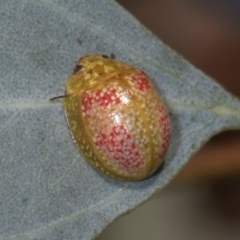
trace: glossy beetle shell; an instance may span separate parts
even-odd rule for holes
[[[75,68],[75,72],[69,79],[66,85],[66,89],[67,95],[63,102],[67,118],[72,135],[77,146],[84,157],[95,169],[108,176],[119,180],[130,181],[135,181],[144,179],[152,175],[158,168],[161,164],[169,144],[171,133],[171,126],[168,114],[157,92],[149,81],[147,75],[138,69],[116,60],[110,59],[100,55],[84,56],[79,60]]]

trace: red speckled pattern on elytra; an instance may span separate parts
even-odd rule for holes
[[[83,116],[87,119],[90,129],[92,129],[93,135],[94,143],[104,156],[110,160],[113,165],[117,166],[124,171],[130,172],[143,169],[146,163],[140,151],[129,130],[122,119],[122,115],[117,115],[113,112],[117,105],[122,109],[127,107],[122,100],[129,97],[118,84],[106,87],[100,90],[92,91],[89,90],[82,94],[82,108]],[[159,162],[165,154],[167,149],[171,134],[171,130],[168,115],[164,106],[160,103],[159,108],[159,129],[157,130],[162,135],[162,139],[160,143],[159,154]],[[139,91],[145,93],[149,90],[151,86],[146,76],[142,71],[129,79],[130,82],[134,91]],[[143,96],[140,98],[151,100],[150,96]],[[115,122],[114,117],[119,117],[120,121],[119,123]],[[113,114],[111,119],[109,114]]]
[[[107,87],[109,88],[104,88],[103,90],[99,90],[95,92],[84,93],[82,99],[82,108],[84,115],[89,116],[89,109],[90,111],[93,105],[100,106],[106,108],[111,105],[114,105],[120,103],[121,101],[119,97],[118,95],[117,97],[117,90],[112,87]]]
[[[82,102],[82,108],[83,114],[86,118],[89,124],[90,128],[94,130],[93,137],[94,135],[94,142],[98,149],[99,149],[106,154],[103,154],[113,161],[124,171],[130,172],[143,167],[144,161],[137,146],[128,129],[124,125],[113,122],[109,119],[105,117],[102,121],[96,122],[96,117],[99,119],[103,116],[109,111],[111,112],[114,107],[118,104],[122,104],[121,97],[126,99],[128,96],[122,92],[123,90],[122,88],[115,84],[115,86],[109,86],[95,92],[90,91],[83,93]],[[101,126],[94,129],[94,125],[96,125]],[[121,107],[126,107],[123,103]]]
[[[100,132],[97,137],[95,144],[107,153],[111,159],[115,160],[120,166],[122,168],[128,171],[132,171],[133,170],[138,169],[142,166],[144,162],[134,141],[129,133],[125,127],[121,125],[117,126],[115,126],[107,133]]]
[[[127,125],[125,127],[125,119],[128,119],[128,113],[135,110],[134,109],[126,111],[129,106],[124,101],[129,101],[130,96],[117,84],[116,84],[102,89],[102,90],[91,91],[89,90],[83,93],[82,102],[82,109],[83,115],[88,123],[88,125],[92,132],[94,144],[105,158],[109,159],[108,164],[113,164],[113,166],[118,168],[125,172],[133,172],[144,168],[145,164],[144,159],[140,152],[139,148],[131,135]],[[117,105],[120,111],[118,115],[115,113]]]
[[[146,91],[150,88],[150,84],[149,83],[148,78],[144,72],[140,72],[140,73],[132,77],[131,81],[135,84],[138,89],[144,92],[145,91]]]

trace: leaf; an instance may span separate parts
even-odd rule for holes
[[[35,239],[91,239],[98,234],[118,216],[127,212],[145,201],[157,191],[165,186],[177,173],[194,153],[214,134],[227,129],[240,129],[240,102],[225,91],[216,83],[199,71],[162,43],[112,0],[91,0],[65,1],[49,0],[29,1],[25,0],[13,1],[0,0],[1,5],[0,14],[0,138],[1,149],[0,154],[0,239],[8,240]],[[169,110],[173,126],[173,136],[163,169],[159,173],[145,181],[133,183],[115,181],[104,177],[93,170],[80,155],[71,137],[60,101],[50,102],[49,98],[64,94],[65,83],[72,72],[75,62],[85,54],[109,54],[114,53],[118,59],[140,68],[147,72],[161,95]]]

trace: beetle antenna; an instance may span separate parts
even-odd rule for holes
[[[50,101],[60,98],[64,98],[68,96],[69,95],[59,95],[61,96],[57,96],[49,99]]]

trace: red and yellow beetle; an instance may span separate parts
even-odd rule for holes
[[[63,104],[70,129],[74,140],[79,150],[87,161],[96,169],[102,173],[112,178],[125,181],[138,181],[149,177],[158,169],[162,162],[168,147],[171,135],[171,123],[167,112],[158,94],[144,72],[136,68],[119,61],[111,59],[104,55],[92,55],[83,57],[78,61],[73,74],[68,80],[66,86],[66,96],[64,99]]]

